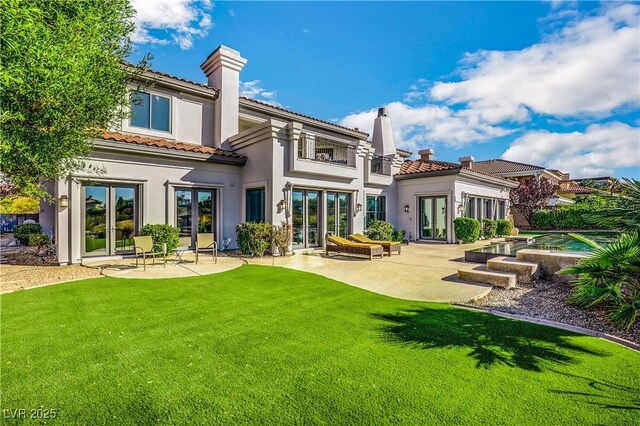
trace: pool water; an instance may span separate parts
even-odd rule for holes
[[[488,253],[515,257],[517,251],[524,248],[568,252],[584,253],[594,251],[591,246],[576,239],[567,234],[559,233],[552,233],[537,237],[530,241],[520,241],[492,244],[491,246],[479,248],[471,251],[477,253]],[[601,245],[606,245],[613,241],[617,237],[617,233],[579,233]]]

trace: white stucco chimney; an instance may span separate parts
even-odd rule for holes
[[[420,155],[420,159],[424,161],[432,161],[434,158],[434,150],[432,149],[425,149],[421,150],[417,153]]]
[[[459,157],[459,161],[462,166],[468,168],[468,169],[472,169],[473,168],[473,164],[475,160],[473,156],[465,156],[463,157]]]
[[[384,156],[391,156],[396,154],[396,146],[390,117],[388,117],[387,108],[378,108],[378,115],[374,122],[374,126],[372,138],[372,146],[375,150],[375,155]]]
[[[220,90],[219,98],[215,101],[214,132],[214,146],[219,147],[223,146],[230,137],[238,133],[239,107],[239,75],[247,61],[246,59],[241,57],[239,52],[221,44],[205,61],[201,66],[201,68],[208,78],[208,84]]]

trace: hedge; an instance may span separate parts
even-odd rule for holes
[[[512,221],[510,221],[506,219],[500,219],[496,221],[497,228],[495,233],[499,236],[510,236],[512,231],[513,226],[511,222]]]
[[[241,223],[236,226],[236,231],[238,246],[241,252],[245,255],[255,257],[262,257],[271,250],[273,237],[273,226],[267,223],[245,222],[246,223]]]
[[[166,243],[167,253],[171,253],[179,246],[179,239],[180,229],[174,226],[166,224],[147,224],[141,228],[140,233],[141,236],[151,236],[154,244],[153,248],[154,252],[162,252],[164,243]]]
[[[532,218],[532,227],[535,229],[563,229],[582,230],[593,229],[594,225],[585,220],[584,215],[589,213],[593,213],[593,210],[586,208],[564,208],[560,207],[554,209],[535,211]]]
[[[496,236],[497,228],[497,224],[495,220],[489,219],[483,219],[482,222],[482,235],[484,239],[490,239],[495,237]]]
[[[42,233],[42,228],[40,224],[21,224],[14,227],[14,238],[18,240],[20,244],[27,245],[29,244],[29,238],[31,234],[38,234]]]
[[[473,218],[463,217],[459,217],[454,220],[454,230],[456,238],[464,243],[471,243],[475,242],[479,238],[481,230],[481,222]]]

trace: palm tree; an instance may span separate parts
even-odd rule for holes
[[[640,228],[640,181],[633,179],[623,178],[619,183],[620,195],[607,194],[602,196],[612,204],[608,208],[586,215],[587,220],[600,228],[617,229],[624,231],[636,229]]]

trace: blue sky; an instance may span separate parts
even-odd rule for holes
[[[353,2],[216,2],[184,0],[132,1],[138,12],[134,59],[149,51],[154,56],[152,68],[198,81],[206,81],[198,65],[221,43],[238,50],[249,60],[241,75],[244,94],[310,115],[370,131],[377,106],[388,106],[399,146],[414,151],[429,147],[436,149],[436,159],[455,162],[459,156],[472,155],[478,160],[498,157],[565,170],[576,177],[612,174],[640,178],[640,5],[636,3],[554,2],[437,2],[421,3]]]

